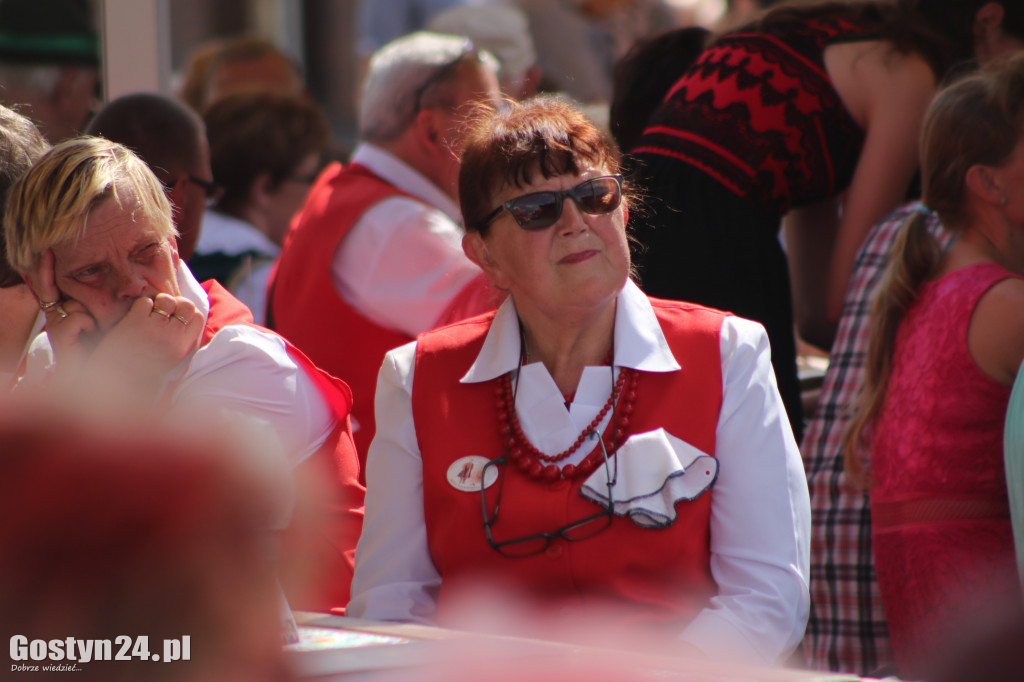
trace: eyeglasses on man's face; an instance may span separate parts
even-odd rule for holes
[[[191,182],[202,188],[207,199],[217,199],[222,193],[224,188],[212,180],[207,180],[190,173],[187,176],[190,182]]]

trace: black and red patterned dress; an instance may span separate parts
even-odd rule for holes
[[[780,219],[790,208],[813,204],[840,194],[849,185],[865,136],[843,105],[824,66],[823,52],[831,44],[876,37],[848,20],[816,18],[769,33],[736,31],[711,44],[672,88],[633,153],[639,184],[645,195],[647,212],[634,212],[632,227],[641,244],[633,253],[644,290],[651,296],[698,302],[762,322],[768,331],[778,384],[798,440],[803,428],[787,261],[779,237]]]

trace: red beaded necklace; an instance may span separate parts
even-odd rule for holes
[[[509,457],[522,472],[534,479],[552,481],[589,475],[597,466],[604,450],[613,452],[622,441],[630,423],[636,397],[637,372],[629,368],[621,368],[608,400],[591,423],[581,433],[571,447],[555,455],[546,455],[530,443],[523,432],[515,410],[515,395],[512,387],[511,372],[503,375],[495,390],[497,406],[499,435],[509,440]],[[570,464],[559,467],[556,463],[575,453],[613,407],[612,418],[605,434],[600,435],[602,441],[577,465]],[[611,351],[605,364],[611,364]]]

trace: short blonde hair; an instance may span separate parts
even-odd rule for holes
[[[114,197],[124,207],[121,197],[133,195],[141,212],[156,228],[161,237],[172,238],[178,235],[172,220],[171,208],[162,185],[145,163],[126,147],[99,137],[81,137],[70,139],[55,146],[41,158],[10,190],[4,220],[9,259],[14,269],[23,274],[32,268],[47,249],[81,237],[91,210],[108,197]]]

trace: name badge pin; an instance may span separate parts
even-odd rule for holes
[[[498,472],[496,466],[486,469],[486,478],[484,478],[485,467],[490,460],[482,456],[472,455],[459,458],[450,465],[447,471],[447,480],[453,488],[466,492],[479,492],[481,488],[481,483],[483,479],[483,488],[488,488],[497,480]]]

